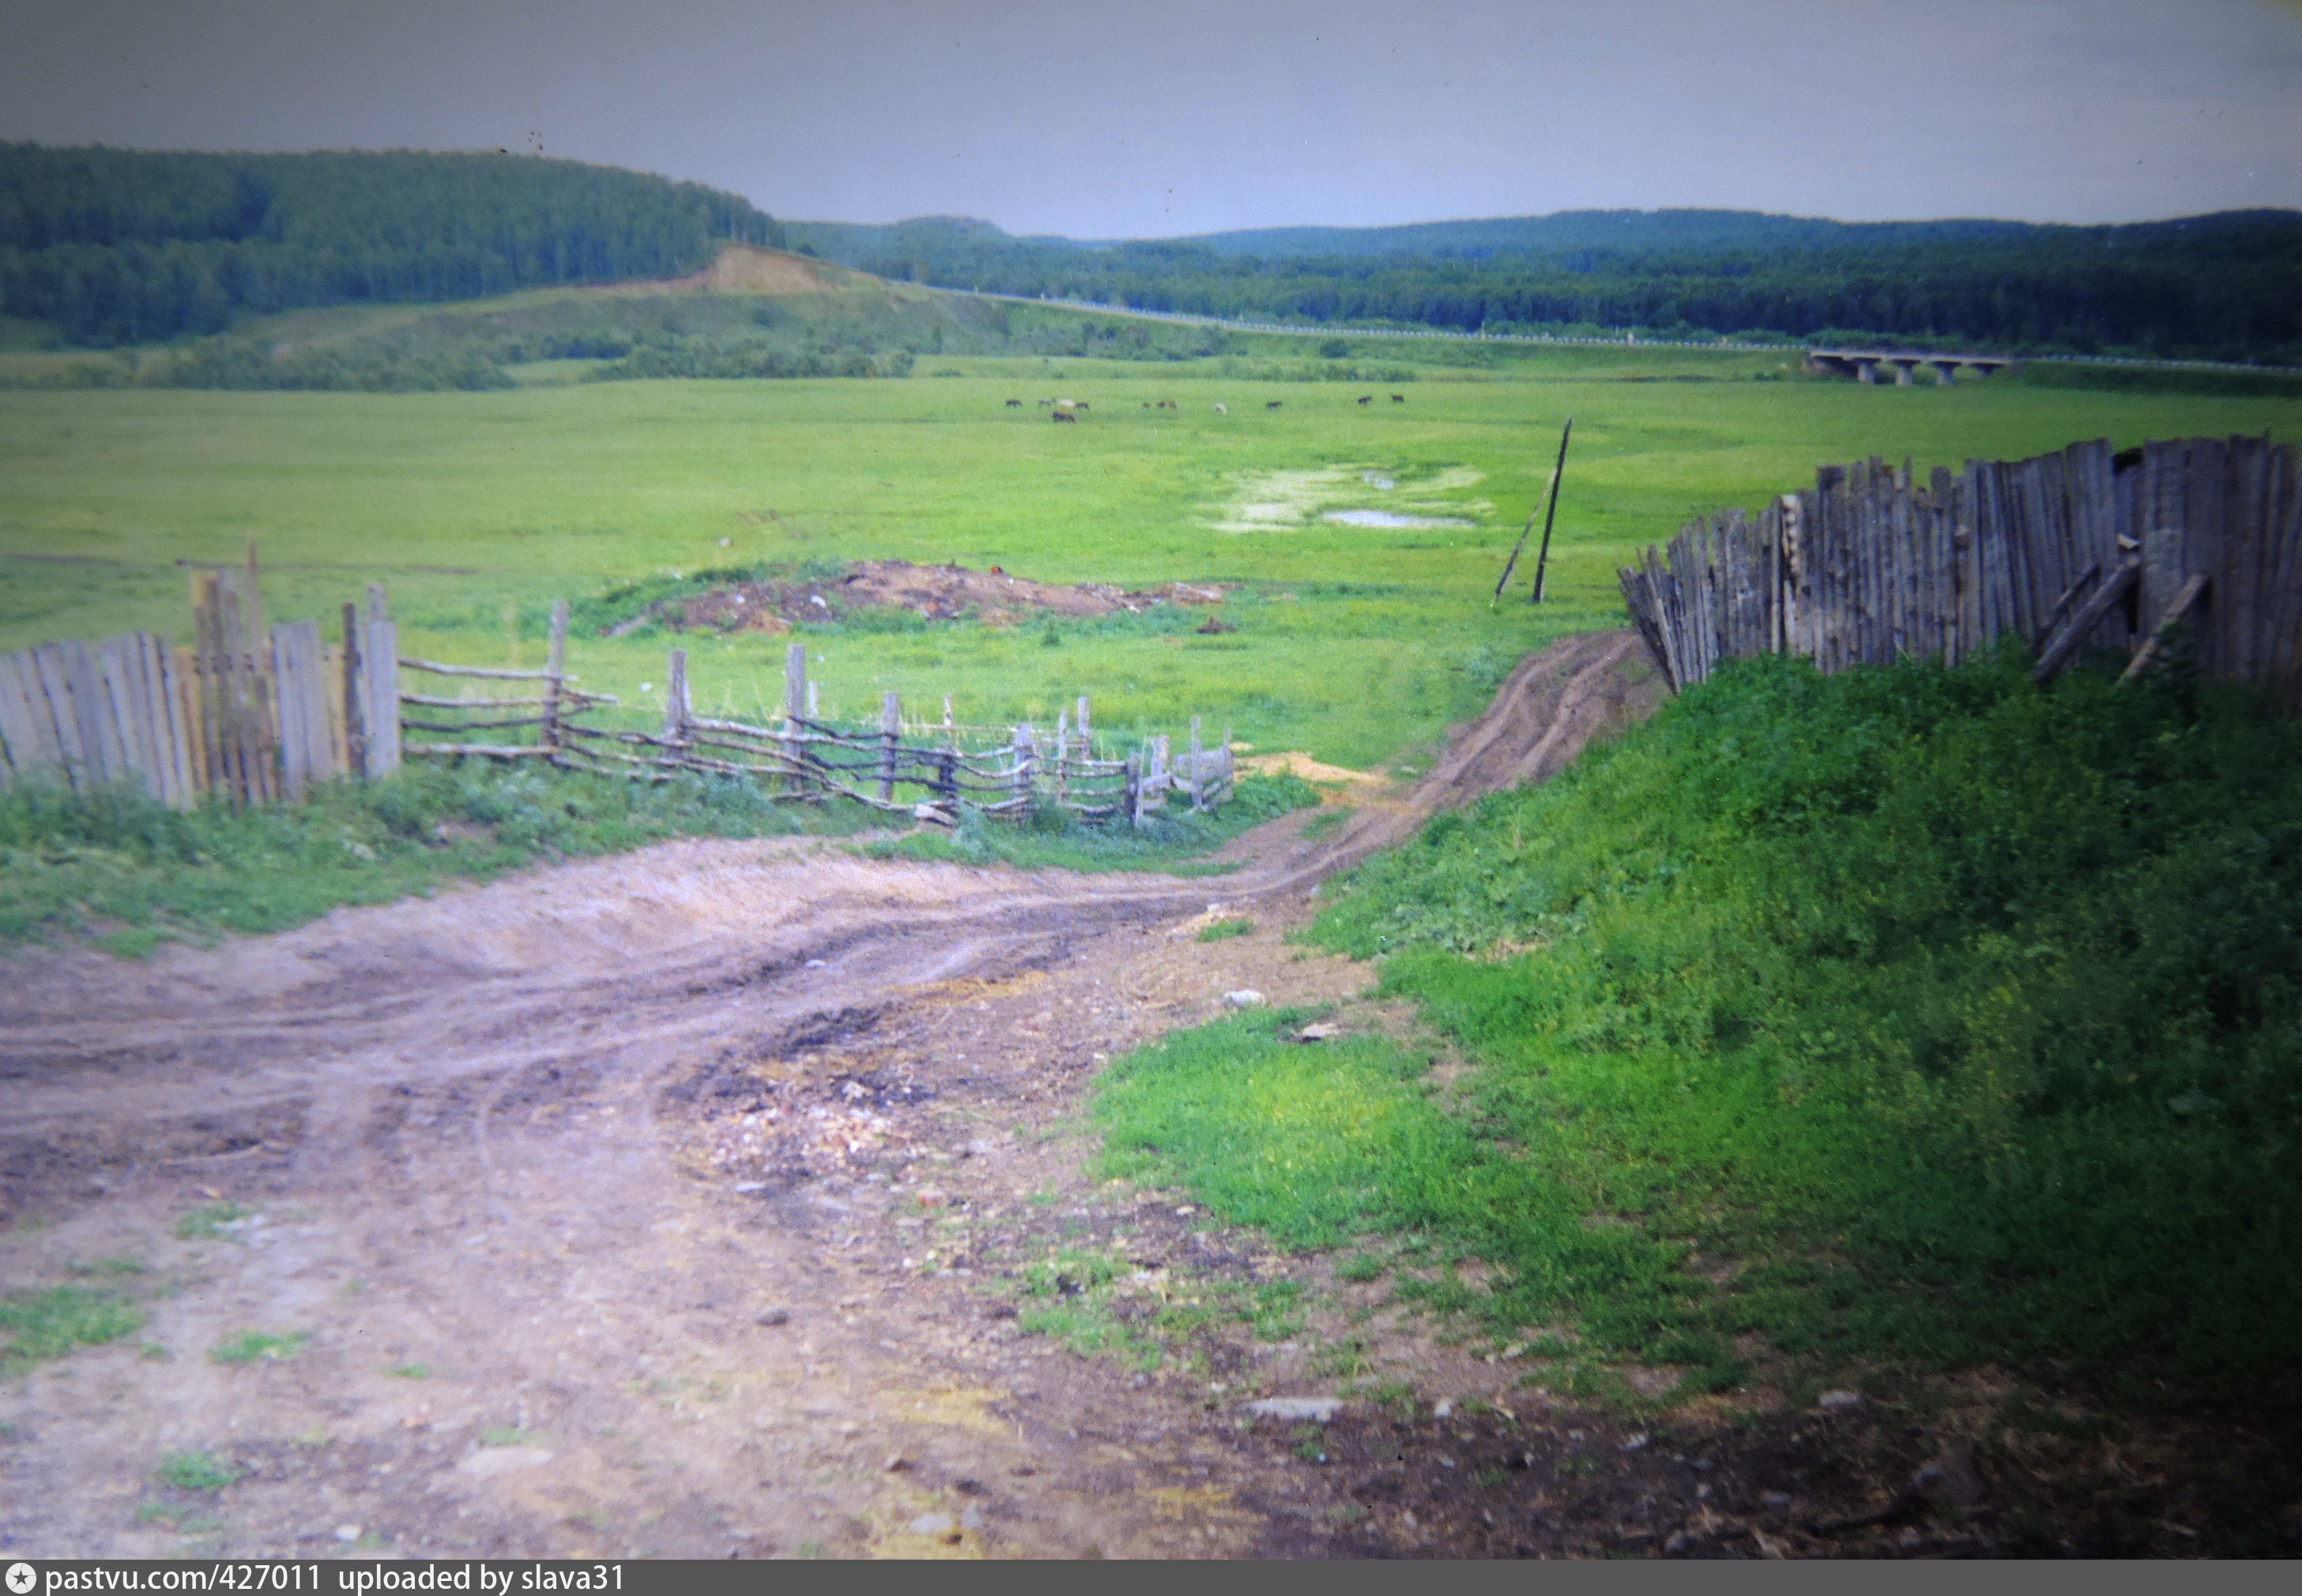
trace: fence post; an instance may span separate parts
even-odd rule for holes
[[[1202,744],[1201,738],[1201,718],[1196,715],[1190,718],[1189,788],[1191,808],[1195,813],[1205,809],[1201,769]]]
[[[361,689],[363,651],[357,606],[349,601],[341,606],[342,635],[340,693],[349,775],[364,779],[368,774],[367,741]]]
[[[1130,754],[1125,760],[1124,792],[1122,801],[1122,811],[1128,825],[1139,828],[1142,823],[1140,802],[1141,758],[1138,752]]]
[[[686,651],[683,649],[668,650],[665,691],[663,739],[680,752],[685,752],[687,730],[687,710]]]
[[[369,778],[382,778],[396,772],[401,762],[400,709],[399,690],[396,625],[389,618],[385,587],[374,583],[368,588],[368,612],[362,650],[362,667],[366,689],[365,711]]]
[[[786,722],[785,756],[791,769],[790,790],[794,795],[806,792],[807,784],[803,768],[804,746],[801,740],[801,721],[809,699],[806,675],[806,645],[802,642],[788,645],[786,660]]]
[[[1033,794],[1034,764],[1032,734],[1028,722],[1015,727],[1012,743],[1013,768],[1012,785],[1019,819],[1028,819]]]
[[[1220,777],[1223,802],[1229,802],[1234,794],[1235,780],[1232,751],[1233,728],[1227,724],[1223,732],[1220,765]]]
[[[882,803],[892,803],[894,797],[898,744],[901,727],[901,701],[896,692],[884,693],[880,722],[882,746],[879,767],[878,796]]]
[[[550,612],[543,711],[541,742],[550,752],[546,757],[556,761],[561,747],[561,723],[567,634],[569,616],[569,603],[563,598],[555,601]]]
[[[1054,779],[1055,802],[1059,806],[1065,803],[1069,797],[1066,767],[1070,755],[1069,709],[1059,709],[1055,736]]]

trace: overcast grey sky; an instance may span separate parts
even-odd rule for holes
[[[976,215],[1018,232],[1151,236],[1290,223],[1370,224],[1590,207],[1717,206],[1862,219],[1983,215],[2086,222],[2141,219],[2244,206],[2302,206],[2302,6],[2294,0],[1399,0],[1395,3],[849,0],[836,4],[727,0],[15,0],[0,18],[0,139],[187,148],[512,147],[655,171],[735,190],[777,215],[875,222],[933,212]]]

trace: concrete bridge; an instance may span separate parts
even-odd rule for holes
[[[1958,366],[1969,366],[1986,375],[2018,364],[2012,357],[1910,352],[1906,351],[1809,349],[1805,358],[1808,369],[1819,374],[1853,375],[1864,383],[1877,383],[1880,365],[1892,367],[1896,385],[1912,385],[1916,367],[1931,366],[1940,385],[1953,385]]]

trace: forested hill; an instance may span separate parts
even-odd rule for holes
[[[1858,223],[1718,211],[1592,212],[1366,230],[1290,228],[1177,239],[1104,243],[1008,236],[987,223],[937,217],[881,226],[790,223],[794,244],[886,277],[1031,296],[1046,295],[1222,316],[1527,332],[1637,328],[1659,335],[1868,336],[2041,352],[2126,353],[2302,365],[2302,212],[2260,210],[2109,227],[1979,221]]]
[[[0,143],[0,312],[58,323],[72,341],[106,345],[219,331],[239,311],[256,313],[357,300],[446,301],[545,285],[668,277],[702,268],[727,240],[780,245],[780,225],[744,198],[694,184],[603,166],[505,154],[352,152],[281,155],[177,153]]]
[[[1743,211],[1682,208],[1648,211],[1630,209],[1564,211],[1542,215],[1476,219],[1364,228],[1303,226],[1246,230],[1186,237],[1176,241],[1204,247],[1221,256],[1261,257],[1420,256],[1482,258],[1497,254],[1529,254],[1583,250],[1762,249],[1880,247],[2017,237],[2037,230],[2036,224],[1995,220],[1960,219],[1918,222],[1858,223]],[[1129,240],[1096,240],[1087,248],[1113,248]]]

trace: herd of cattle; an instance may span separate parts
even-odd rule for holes
[[[1077,399],[1041,398],[1037,402],[1038,407],[1048,409],[1052,422],[1076,424],[1079,413],[1092,409],[1089,401]],[[1171,399],[1142,401],[1141,408],[1180,410],[1180,403]],[[1007,398],[1004,407],[1019,410],[1024,403],[1020,398]],[[1282,407],[1283,400],[1271,399],[1264,403],[1265,411],[1276,411]],[[1370,406],[1375,397],[1372,393],[1357,396],[1357,402],[1361,407]],[[1392,391],[1388,397],[1393,404],[1406,403],[1406,395]],[[1215,414],[1228,416],[1227,404],[1215,402],[1212,407]]]

